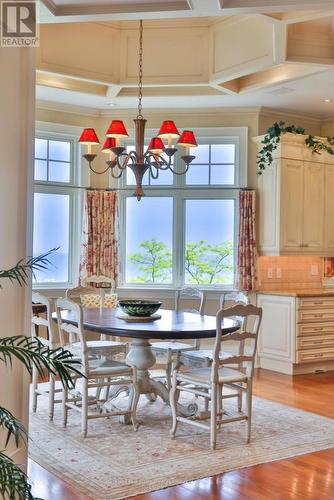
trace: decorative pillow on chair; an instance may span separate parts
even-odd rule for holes
[[[115,308],[117,307],[118,295],[115,293],[111,293],[107,294],[107,292],[104,297],[104,307],[107,308]]]
[[[100,295],[98,294],[84,294],[80,296],[81,303],[84,308],[93,308],[100,307]]]

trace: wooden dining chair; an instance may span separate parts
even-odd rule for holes
[[[187,365],[197,367],[206,366],[210,366],[213,360],[213,354],[212,349],[197,349],[189,351],[182,352],[180,358],[180,362]],[[219,301],[220,309],[224,309],[237,305],[248,305],[249,301],[248,297],[243,292],[235,291],[227,292],[221,295]],[[220,353],[221,359],[230,356],[230,352],[228,350],[228,346],[226,346],[226,351]],[[240,326],[242,327],[243,318],[234,318],[240,322]],[[244,349],[244,345],[240,345],[240,348]]]
[[[68,289],[66,291],[65,297],[70,300],[81,304],[84,308],[105,307],[105,304],[108,300],[103,288],[97,288],[89,286],[80,286]],[[114,342],[108,346],[105,344],[109,351],[108,355],[112,354],[127,353],[128,348],[128,344],[113,336],[102,334],[100,336],[100,340],[106,342]],[[110,302],[110,306],[116,307],[117,303],[117,294],[109,294],[109,297],[116,296],[115,301]]]
[[[192,344],[183,342],[179,342],[175,340],[166,342],[152,342],[152,350],[159,354],[164,354],[166,357],[166,370],[165,368],[167,386],[169,390],[171,387],[171,374],[173,358],[178,358],[183,352],[197,350],[200,348],[200,340],[196,338]],[[175,310],[178,311],[189,312],[204,315],[205,298],[205,294],[196,288],[190,287],[184,287],[177,291],[176,290],[175,299]]]
[[[134,429],[137,430],[136,409],[139,397],[139,391],[137,381],[137,372],[135,367],[130,367],[124,363],[113,360],[101,364],[98,360],[92,358],[91,354],[96,353],[95,349],[90,348],[90,344],[87,340],[83,325],[83,309],[81,305],[67,299],[57,299],[56,304],[57,320],[61,345],[72,353],[74,357],[80,359],[82,376],[73,373],[73,379],[80,379],[80,391],[71,394],[65,386],[62,391],[63,424],[66,428],[69,408],[81,412],[81,426],[82,436],[86,438],[89,419],[122,415],[130,416]],[[129,386],[133,392],[133,400],[130,410],[122,410],[115,407],[111,410],[103,411],[103,404],[107,399],[98,399],[97,394],[102,394],[93,390],[89,394],[90,389],[100,389],[116,385]],[[73,325],[61,316],[63,311],[70,311],[77,319],[77,325]],[[96,411],[90,411],[94,406]]]
[[[172,388],[170,392],[170,402],[172,410],[172,422],[171,435],[174,439],[176,433],[178,422],[190,424],[210,431],[210,442],[212,450],[216,448],[217,429],[223,424],[243,420],[247,421],[247,443],[249,443],[251,434],[252,400],[252,388],[256,350],[259,329],[262,317],[262,308],[258,308],[252,305],[238,305],[225,310],[219,309],[216,318],[216,334],[215,345],[212,354],[213,360],[211,367],[194,369],[182,370],[176,364],[173,370],[172,383]],[[182,417],[177,414],[177,403],[180,392],[187,392],[207,399],[211,402],[210,415],[210,425],[199,420]],[[240,390],[246,394],[246,412],[231,416],[224,414],[222,393],[224,386],[234,390]],[[233,354],[222,360],[220,356],[222,345],[226,342],[234,341],[238,344],[246,340],[252,341],[252,350],[247,354]],[[226,318],[234,318],[237,317],[243,318],[244,329],[222,336],[222,321]]]
[[[31,333],[33,338],[38,337],[43,344],[50,349],[55,349],[59,347],[59,341],[55,338],[52,321],[52,313],[54,310],[54,300],[36,292],[32,292],[32,302],[35,304],[41,304],[45,307],[45,312],[43,316],[32,314],[32,329]],[[61,398],[57,397],[57,393],[61,393],[61,388],[56,388],[55,377],[51,372],[49,375],[49,381],[41,384],[38,383],[38,372],[34,364],[33,366],[32,375],[32,411],[36,413],[37,409],[38,397],[42,395],[47,396],[49,401],[48,406],[49,418],[52,422],[54,415],[54,405],[57,403],[61,403]],[[41,336],[41,328],[43,328],[45,335]]]

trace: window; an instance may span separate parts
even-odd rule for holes
[[[139,202],[132,196],[134,183],[134,175],[129,171],[122,181],[120,238],[121,242],[121,286],[139,286],[178,287],[185,284],[201,286],[207,288],[213,287],[226,288],[233,286],[235,266],[238,200],[238,188],[245,186],[247,129],[229,129],[219,137],[198,137],[199,147],[195,150],[196,158],[185,175],[173,176],[170,172],[159,174],[158,180],[153,179],[147,171],[143,184],[146,196]],[[180,171],[184,168],[182,160],[176,154],[174,167]]]
[[[36,273],[36,287],[67,286],[74,282],[74,273],[77,267],[76,236],[77,219],[78,215],[79,191],[74,186],[78,180],[75,166],[76,156],[75,138],[48,134],[40,134],[35,139],[34,186],[34,215],[33,238],[33,251],[34,257],[53,248],[58,248],[49,258],[50,264],[49,269]]]

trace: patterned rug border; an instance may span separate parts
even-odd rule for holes
[[[334,448],[334,420],[328,417],[294,407],[283,403],[279,403],[270,399],[254,396],[254,401],[263,401],[277,408],[286,409],[296,412],[296,417],[312,418],[333,425],[333,436],[330,436],[320,429],[303,435],[304,443],[299,445],[296,451],[296,443],[289,447],[288,443],[282,443],[282,447],[263,455],[262,459],[251,449],[252,443],[246,447],[249,452],[248,457],[243,457],[243,464],[231,464],[229,468],[222,464],[208,464],[203,467],[203,461],[198,465],[193,467],[191,472],[185,473],[182,479],[170,477],[156,478],[144,478],[139,482],[130,481],[126,486],[123,479],[121,486],[112,488],[112,492],[103,497],[96,497],[96,490],[92,484],[89,488],[83,484],[79,474],[73,476],[73,470],[64,469],[58,462],[51,464],[50,456],[45,450],[38,447],[39,454],[35,453],[30,449],[29,456],[40,465],[64,481],[72,485],[91,500],[122,500],[133,496],[171,487],[184,483],[253,466],[291,458],[328,449]],[[209,442],[207,451],[201,449],[198,453],[202,458],[207,458],[209,462],[218,453],[222,451],[222,447],[213,452],[209,448]],[[127,494],[121,493],[127,485],[128,490]],[[92,456],[95,452],[88,447]],[[86,446],[81,441],[80,446]],[[245,446],[243,441],[239,446]],[[273,440],[269,436],[268,441]],[[86,478],[81,474],[82,479]],[[182,457],[178,460],[182,461]]]

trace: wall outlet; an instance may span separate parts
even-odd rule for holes
[[[319,272],[318,265],[311,265],[311,275],[314,276],[318,276]]]
[[[268,268],[267,271],[267,277],[268,279],[272,279],[273,277],[273,270],[272,268]]]
[[[277,279],[281,279],[282,277],[282,269],[278,267],[276,270],[276,277]]]

